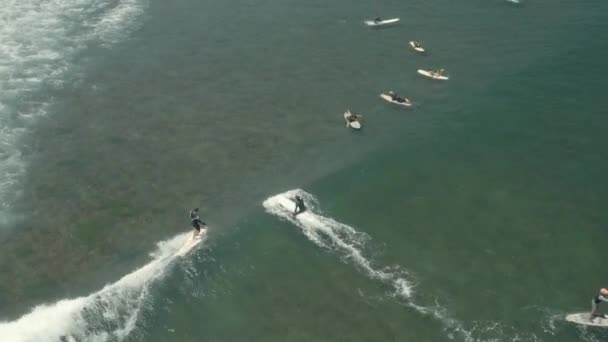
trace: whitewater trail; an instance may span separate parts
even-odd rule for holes
[[[62,300],[50,305],[40,305],[36,307],[29,313],[12,322],[0,322],[0,334],[2,342],[56,342],[62,339],[69,341],[90,341],[94,342],[123,341],[133,330],[142,310],[147,304],[148,292],[151,285],[165,274],[175,260],[179,260],[183,255],[179,250],[192,235],[188,232],[158,243],[157,250],[151,254],[152,259],[149,263],[111,284],[105,286],[101,290],[84,297]]]
[[[319,246],[337,252],[363,270],[369,277],[391,285],[394,289],[394,294],[407,300],[412,296],[413,286],[405,276],[405,272],[397,267],[387,268],[376,268],[369,259],[365,258],[364,247],[369,236],[347,225],[317,214],[313,211],[317,205],[317,201],[312,195],[299,189],[286,192],[269,198],[263,202],[266,211],[289,221],[299,227],[310,240]],[[297,219],[284,208],[285,199],[292,199],[296,194],[302,196],[309,210],[299,215]]]
[[[381,267],[375,266],[372,260],[365,258],[365,243],[371,239],[367,234],[358,231],[354,228],[330,218],[318,214],[318,202],[314,196],[300,189],[295,189],[268,198],[263,203],[265,210],[269,213],[288,221],[301,229],[305,236],[311,241],[320,247],[327,249],[339,254],[344,260],[351,261],[369,277],[378,280],[383,283],[391,285],[394,291],[391,295],[397,298],[398,302],[426,316],[432,317],[441,323],[448,338],[470,342],[493,341],[539,341],[537,337],[532,334],[519,333],[514,329],[495,322],[473,322],[473,328],[466,329],[463,323],[453,318],[448,314],[447,309],[438,304],[431,306],[418,305],[414,300],[413,280],[409,278],[406,270],[399,265],[391,267]],[[287,208],[293,208],[293,198],[299,194],[304,200],[307,206],[307,210],[296,217]]]
[[[16,220],[9,209],[19,191],[19,181],[27,166],[27,158],[24,158],[22,137],[30,130],[40,117],[48,115],[48,109],[54,104],[53,92],[68,87],[72,87],[82,80],[83,66],[79,64],[79,55],[91,48],[103,47],[108,48],[121,41],[142,23],[143,14],[148,4],[148,0],[4,0],[0,13],[0,180],[0,224],[7,224]]]

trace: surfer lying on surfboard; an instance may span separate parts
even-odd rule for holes
[[[393,101],[395,101],[401,103],[407,103],[411,102],[408,100],[410,99],[404,98],[400,96],[396,93],[391,90],[390,92],[389,90],[389,95]]]
[[[305,211],[306,209],[304,202],[301,196],[297,195],[295,197],[295,208],[293,213],[295,217],[296,216],[301,213]]]
[[[347,122],[346,127],[348,127],[352,124],[351,123],[357,122],[363,117],[360,115],[358,115],[350,112],[348,109],[344,116],[346,121]],[[359,127],[354,127],[357,128]]]
[[[193,232],[193,235],[200,234],[201,232],[201,228],[206,226],[206,222],[201,221],[198,215],[199,208],[194,208],[190,213],[191,224],[195,230],[195,232]]]
[[[591,304],[592,304],[591,316],[590,319],[592,319],[596,317],[607,318],[608,318],[607,314],[598,314],[598,310],[600,302],[608,302],[608,289],[602,287],[599,291],[598,295],[594,297]]]

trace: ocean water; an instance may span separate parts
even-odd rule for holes
[[[582,328],[564,321],[565,314],[588,310],[590,297],[608,282],[601,260],[608,218],[602,205],[608,196],[604,95],[608,4],[599,0],[523,0],[520,5],[500,0],[443,1],[301,2],[106,0],[5,1],[0,21],[0,341],[604,341],[608,336],[605,330]],[[184,258],[174,255],[189,235],[187,212],[199,206],[210,227],[208,238]],[[303,195],[310,209],[296,221],[280,204],[296,193]],[[382,101],[377,95],[391,89],[410,98],[416,105],[407,110]],[[342,114],[347,108],[364,116],[361,132],[345,129]],[[378,16],[402,18],[398,25],[379,29],[364,27],[363,20]],[[452,78],[439,83],[416,74],[418,68],[445,68]],[[429,52],[420,56],[409,48],[408,40],[421,40]]]

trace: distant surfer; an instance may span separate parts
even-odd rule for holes
[[[359,121],[362,117],[361,115],[358,115],[350,112],[350,110],[347,110],[346,114],[345,112],[346,127],[352,126],[351,125],[351,124]]]
[[[349,115],[346,118],[347,121],[350,122],[354,122],[358,120],[358,116],[355,114],[349,112],[351,111],[348,111]]]
[[[306,209],[306,207],[303,200],[301,196],[297,195],[295,197],[295,203],[296,205],[293,213],[294,215],[295,216],[305,211]]]
[[[390,96],[392,101],[400,103],[410,103],[409,99],[401,97],[396,93],[391,90],[390,92],[389,90],[389,96]]]
[[[382,22],[382,19],[380,17],[376,17],[373,21],[374,23],[378,24]]]
[[[598,310],[600,302],[608,302],[608,289],[602,287],[599,291],[598,295],[593,298],[592,302],[591,319],[598,317],[603,318],[608,318],[605,314],[598,314]]]
[[[191,224],[195,230],[194,235],[199,234],[201,233],[201,229],[206,226],[206,223],[200,220],[199,215],[198,217],[199,208],[194,208],[190,213]]]

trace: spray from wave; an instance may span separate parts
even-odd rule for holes
[[[16,321],[0,323],[0,336],[4,342],[87,341],[99,342],[112,341],[123,341],[135,328],[140,314],[147,304],[148,293],[151,285],[166,273],[173,261],[180,258],[183,254],[180,248],[191,237],[191,233],[184,233],[173,238],[159,243],[156,251],[150,255],[154,259],[144,266],[125,276],[113,284],[107,285],[99,291],[84,297],[62,300],[50,305],[41,305],[34,308],[32,312],[23,316]]]
[[[47,114],[49,106],[53,103],[51,92],[77,82],[79,78],[77,56],[88,48],[98,46],[108,47],[119,41],[138,24],[148,0],[7,0],[2,3],[2,10],[0,14],[0,180],[0,223],[10,223],[8,208],[17,190],[16,186],[26,167],[22,144],[19,140],[38,118]]]
[[[408,273],[400,266],[377,268],[372,261],[365,257],[366,242],[370,239],[368,235],[358,231],[352,227],[316,213],[318,209],[318,202],[314,196],[300,189],[295,189],[270,197],[262,203],[267,212],[282,218],[299,227],[309,240],[319,246],[333,251],[341,255],[345,259],[353,262],[371,278],[376,279],[393,287],[394,291],[392,295],[398,299],[400,303],[424,315],[432,317],[441,322],[448,338],[463,340],[467,342],[492,341],[539,341],[536,335],[519,332],[515,329],[496,322],[473,322],[472,328],[467,329],[463,323],[453,318],[448,314],[447,309],[438,304],[427,306],[420,305],[415,302],[412,281],[407,277]],[[292,200],[297,195],[303,197],[309,209],[296,217],[291,213],[295,205]]]

